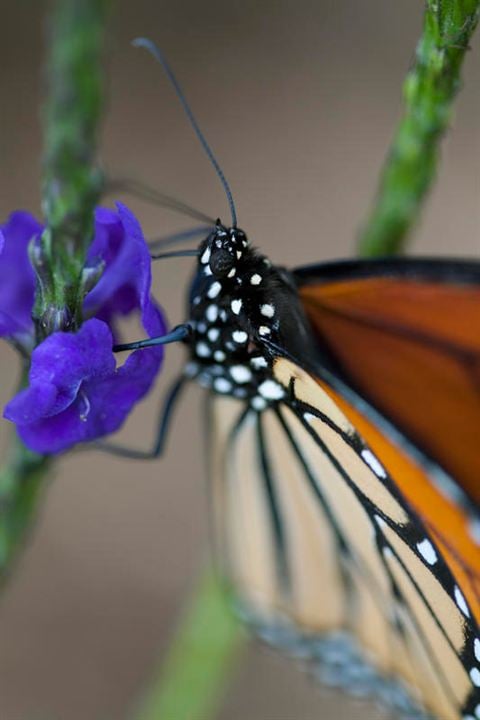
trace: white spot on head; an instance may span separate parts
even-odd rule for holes
[[[230,374],[235,381],[239,383],[245,383],[250,381],[252,377],[252,374],[249,368],[243,365],[234,365],[229,369]]]
[[[196,354],[200,357],[206,357],[210,356],[211,352],[209,346],[204,342],[198,342],[196,346]]]
[[[232,337],[233,339],[236,343],[244,343],[247,341],[248,337],[247,333],[245,331],[241,330],[236,330],[232,333]]]
[[[232,384],[225,378],[221,377],[215,379],[213,385],[215,389],[219,392],[225,393],[230,392],[232,388]]]
[[[207,308],[205,313],[206,317],[209,322],[215,322],[218,316],[218,306],[214,304],[210,304]]]
[[[236,254],[237,259],[240,259],[242,255],[242,251],[237,249]]]
[[[259,335],[264,336],[271,334],[271,329],[266,326],[263,325],[258,328]]]
[[[201,263],[205,265],[209,262],[211,256],[211,252],[210,247],[207,247],[202,255],[200,259]]]
[[[229,272],[227,276],[229,278],[230,278],[234,277],[236,273],[236,269],[234,268],[232,268]]]
[[[470,613],[464,597],[459,588],[455,585],[454,591],[454,595],[455,601],[457,605],[461,611],[466,617],[470,617]]]
[[[269,366],[268,365],[267,360],[262,356],[255,356],[257,357],[252,357],[250,360],[251,365],[256,369],[264,368]]]
[[[256,396],[252,398],[251,402],[251,406],[256,410],[260,411],[265,409],[267,405],[267,403],[265,399],[259,396]]]
[[[213,274],[209,266],[206,266],[204,269],[204,274],[207,276],[211,276]]]
[[[274,316],[275,312],[275,308],[273,304],[267,303],[260,306],[260,311],[262,315],[266,317],[271,318]]]
[[[218,350],[214,352],[214,359],[220,362],[224,361],[226,358],[226,356],[224,352],[220,350]]]
[[[217,328],[210,328],[207,334],[209,339],[213,342],[215,342],[218,338],[220,334],[220,330]]]
[[[221,284],[217,281],[216,281],[212,283],[207,292],[207,296],[212,299],[216,298],[217,297],[221,290]]]
[[[480,662],[480,639],[476,638],[474,641],[474,653],[477,660],[478,661]]]
[[[362,457],[364,460],[378,477],[382,478],[386,478],[386,474],[385,470],[376,457],[369,449],[364,448],[361,453]]]
[[[475,667],[471,669],[469,674],[473,684],[477,687],[480,687],[480,670]]]
[[[253,285],[258,285],[261,283],[262,279],[261,275],[257,273],[256,273],[252,275],[250,279],[250,283]]]
[[[199,296],[197,296],[193,298],[193,304],[194,306],[198,305],[201,301],[201,297]]]
[[[242,305],[243,304],[241,299],[235,299],[231,301],[231,308],[233,313],[237,315],[239,315],[241,311]]]
[[[268,379],[259,385],[258,390],[261,396],[268,400],[276,400],[281,399],[284,395],[284,391],[283,387],[276,382],[270,379]]]
[[[429,540],[425,538],[425,539],[420,542],[416,545],[418,551],[429,565],[434,565],[438,559],[437,554],[432,544]]]

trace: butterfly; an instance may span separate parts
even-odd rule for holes
[[[194,380],[206,389],[209,473],[216,550],[222,572],[234,588],[241,612],[262,637],[319,665],[323,678],[353,691],[380,695],[407,718],[480,719],[480,451],[480,261],[397,258],[339,261],[293,269],[280,268],[254,248],[238,225],[229,187],[159,49],[145,39],[135,41],[150,50],[164,66],[226,190],[232,212],[230,227],[217,220],[196,251],[197,265],[189,292],[187,321],[162,338],[115,346],[118,351],[183,340],[189,359],[168,396],[155,451],[160,454],[174,404],[186,382]]]

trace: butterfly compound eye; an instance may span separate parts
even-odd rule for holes
[[[213,274],[217,277],[226,277],[235,265],[235,258],[232,253],[225,249],[218,249],[212,253],[210,260],[210,268]]]

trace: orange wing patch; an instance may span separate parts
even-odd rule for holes
[[[306,285],[299,290],[308,317],[322,344],[328,348],[347,381],[398,427],[425,453],[435,460],[460,484],[473,500],[480,502],[480,453],[478,447],[480,440],[480,288],[476,286],[407,279],[372,278]]]

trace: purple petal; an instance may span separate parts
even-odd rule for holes
[[[3,242],[0,242],[0,336],[6,336],[19,335],[31,332],[32,328],[31,316],[34,298],[35,280],[34,272],[28,257],[28,245],[31,239],[42,231],[42,226],[28,212],[18,211],[11,214],[8,220],[1,228]]]

